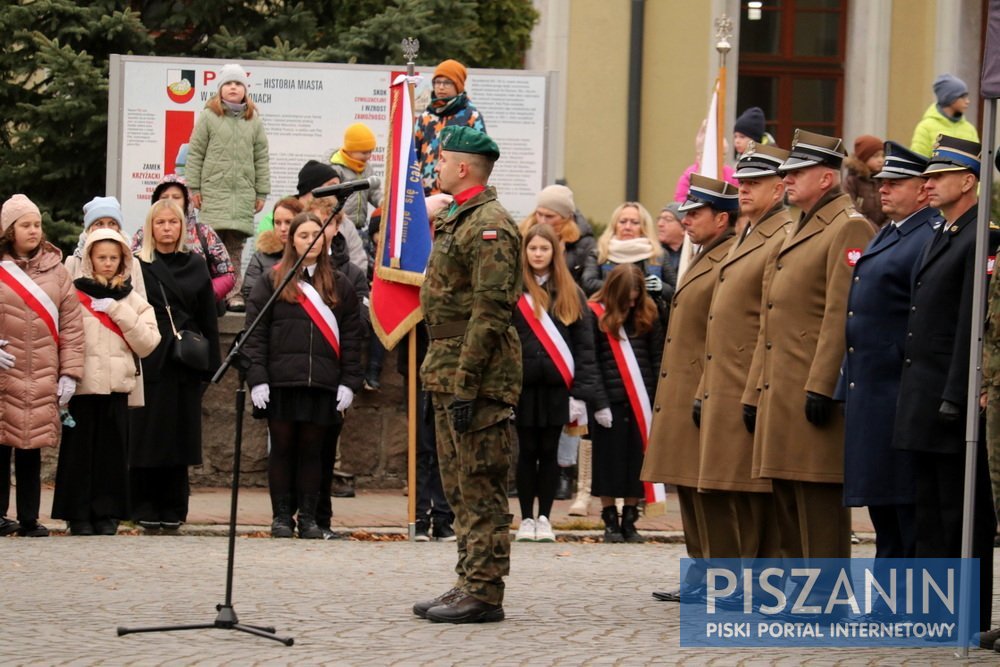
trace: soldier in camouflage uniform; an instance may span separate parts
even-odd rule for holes
[[[1000,280],[992,279],[989,284],[987,321],[983,344],[983,391],[986,403],[986,429],[988,464],[995,510],[1000,517]]]
[[[498,203],[495,188],[485,186],[500,151],[488,135],[468,127],[447,128],[436,170],[442,190],[454,196],[454,203],[435,217],[435,239],[420,297],[431,343],[420,371],[425,390],[432,392],[440,467],[444,489],[455,515],[458,556],[455,588],[434,599],[415,604],[414,614],[433,621],[457,623],[502,621],[503,577],[509,573],[511,516],[506,491],[511,455],[509,420],[519,395],[522,377],[520,343],[510,320],[521,291],[520,235],[509,213]]]

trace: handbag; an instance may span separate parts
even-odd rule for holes
[[[178,331],[173,321],[171,307],[161,282],[160,289],[163,296],[174,339],[171,346],[170,353],[173,360],[195,371],[203,372],[209,370],[209,358],[210,354],[209,341],[199,333],[184,329]]]

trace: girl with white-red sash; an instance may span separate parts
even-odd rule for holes
[[[69,403],[84,370],[84,331],[80,305],[59,249],[44,239],[40,210],[23,194],[15,194],[0,208],[0,535],[15,534],[32,537],[48,536],[48,528],[38,523],[41,487],[41,447],[56,447],[60,439],[60,409]],[[17,521],[6,518],[10,495],[10,463],[13,454],[17,487]]]
[[[133,257],[126,239],[115,229],[97,228],[89,230],[81,254],[79,268],[81,274],[73,283],[80,301],[85,333],[85,354],[83,379],[68,407],[72,421],[65,423],[59,453],[52,517],[66,520],[70,535],[115,535],[119,521],[128,518],[128,410],[130,401],[142,382],[139,360],[151,354],[161,340],[154,309],[132,285]]]
[[[549,224],[537,224],[527,229],[522,244],[522,263],[524,292],[513,315],[513,321],[521,342],[523,373],[522,391],[515,413],[519,453],[516,472],[517,488],[522,517],[516,541],[554,541],[555,537],[549,520],[559,478],[557,452],[561,430],[568,423],[586,424],[586,402],[595,400],[599,381],[594,354],[594,342],[585,295],[573,280],[563,256],[563,247],[555,230]],[[533,511],[536,497],[538,501],[537,518]]]
[[[597,316],[594,321],[597,363],[601,373],[603,387],[588,419],[593,448],[592,496],[600,496],[606,542],[643,542],[635,527],[638,516],[638,502],[645,494],[640,477],[646,439],[651,418],[651,400],[654,395],[662,354],[664,334],[656,305],[647,293],[645,276],[635,264],[622,264],[613,269],[600,289],[592,296],[588,305]],[[615,500],[620,497],[624,499],[620,522]]]
[[[290,226],[284,253],[279,263],[264,272],[251,291],[246,310],[247,325],[253,322],[299,256],[306,255],[298,276],[289,282],[270,310],[247,339],[244,350],[251,362],[247,377],[256,418],[267,418],[271,441],[268,475],[273,514],[272,537],[293,537],[292,508],[298,507],[297,524],[299,538],[322,539],[323,533],[316,521],[321,475],[321,448],[325,439],[335,439],[343,424],[343,416],[363,382],[360,355],[362,332],[358,299],[348,280],[327,261],[328,245],[318,216],[309,212],[296,215]],[[293,501],[293,488],[299,497]]]

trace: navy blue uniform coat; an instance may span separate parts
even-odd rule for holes
[[[845,401],[845,465],[844,498],[846,506],[911,504],[916,500],[911,453],[891,449],[910,306],[913,271],[936,228],[943,220],[935,209],[926,207],[912,214],[898,230],[889,222],[867,247],[855,266],[848,301],[848,310],[854,314],[846,322],[846,352],[840,381],[837,388],[837,398]]]

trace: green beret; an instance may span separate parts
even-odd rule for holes
[[[494,162],[500,157],[499,149],[495,141],[483,132],[467,126],[448,126],[442,132],[442,139],[441,150],[484,155]]]

